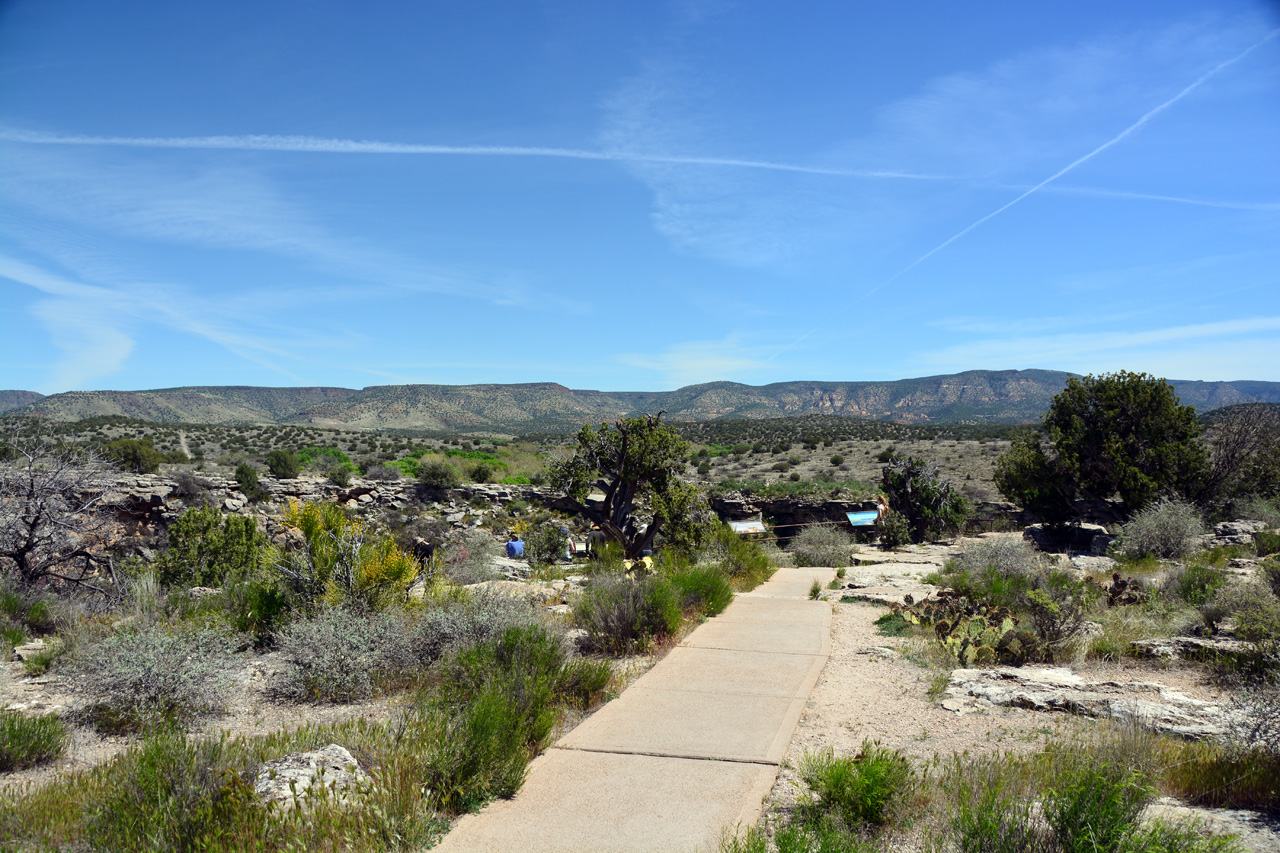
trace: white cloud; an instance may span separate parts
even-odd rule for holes
[[[317,270],[355,280],[372,287],[465,296],[503,304],[525,304],[531,298],[527,288],[514,285],[510,276],[477,276],[380,248],[357,238],[339,234],[304,209],[300,199],[291,198],[261,172],[245,167],[202,164],[179,165],[127,157],[104,157],[94,153],[38,149],[15,146],[0,165],[8,199],[54,221],[137,240],[166,242],[187,246],[269,253],[298,260]]]
[[[980,72],[950,75],[930,82],[915,96],[882,107],[874,131],[860,138],[824,142],[814,150],[789,157],[859,174],[887,173],[936,179],[886,184],[795,175],[705,171],[668,163],[634,163],[631,168],[652,190],[654,227],[682,249],[736,265],[752,267],[792,267],[830,248],[850,257],[868,251],[879,254],[945,216],[970,216],[993,207],[989,191],[1016,187],[1021,196],[1004,196],[986,215],[931,251],[930,255],[1033,192],[1041,190],[1114,200],[1141,200],[1245,210],[1275,211],[1276,203],[1197,198],[1177,191],[1177,175],[1169,175],[1169,192],[1131,192],[1124,188],[1058,187],[1055,182],[1075,168],[1116,145],[1232,63],[1265,34],[1255,26],[1226,26],[1214,21],[1199,21],[1159,31],[1100,37],[1081,44],[1031,52],[998,61]],[[606,102],[601,137],[608,147],[621,151],[677,151],[719,149],[742,135],[717,108],[717,100],[695,68],[663,55],[650,60]]]
[[[92,380],[112,374],[122,367],[134,347],[134,339],[119,327],[118,319],[104,315],[99,306],[82,301],[57,300],[40,300],[32,306],[31,313],[40,320],[60,354],[51,366],[51,372],[43,387],[52,392],[85,389]]]
[[[745,346],[735,336],[717,341],[690,341],[669,346],[658,353],[622,353],[616,359],[626,365],[647,370],[659,375],[669,389],[706,382],[724,380],[730,377],[743,375],[766,365],[766,361],[760,356],[760,348]],[[625,348],[625,342],[618,345]]]
[[[922,353],[915,363],[920,370],[946,372],[979,368],[1037,367],[1095,373],[1121,369],[1142,370],[1170,378],[1193,379],[1248,379],[1280,380],[1280,317],[1257,317],[1244,319],[1169,327],[1144,331],[1071,332],[983,339]]]

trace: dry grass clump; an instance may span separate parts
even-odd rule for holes
[[[825,567],[839,568],[849,565],[852,552],[852,540],[846,532],[834,526],[815,526],[805,527],[792,542],[789,549],[794,564],[798,566]]]
[[[153,624],[136,630],[124,630],[83,651],[74,662],[72,671],[78,686],[91,698],[93,721],[100,730],[109,732],[132,731],[163,723],[180,723],[221,709],[230,660],[228,637],[211,629],[184,630],[182,626]]]
[[[1194,547],[1196,538],[1205,532],[1203,519],[1198,509],[1187,501],[1165,498],[1137,513],[1130,522],[1123,527],[1119,538],[1114,546],[1119,553],[1131,558],[1138,558],[1149,555],[1170,559],[1178,558],[1188,555]]]

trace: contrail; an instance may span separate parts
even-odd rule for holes
[[[1128,137],[1156,116],[1182,99],[1224,69],[1243,59],[1259,47],[1280,35],[1280,28],[1270,31],[1266,36],[1237,55],[1221,62],[1203,74],[1172,97],[1148,111],[1132,124],[1111,139],[1074,161],[995,210],[985,215],[924,254],[907,266],[879,284],[866,291],[862,296],[868,296],[878,291],[962,237],[1084,163]],[[764,361],[770,361],[799,344],[814,334],[816,330],[811,330],[781,348]]]
[[[1234,210],[1244,210],[1264,212],[1280,211],[1280,202],[1238,202],[1126,191],[1092,187],[1052,186],[1044,188],[1046,191],[1069,195],[1167,202],[1179,204]],[[1002,185],[1006,189],[1024,190],[1026,185]]]
[[[632,152],[550,147],[437,145],[282,135],[203,136],[195,137],[131,137],[52,134],[11,128],[0,128],[0,140],[42,145],[95,146],[144,148],[268,151],[307,153],[537,157],[635,163],[727,167],[858,178],[923,180],[952,180],[951,176],[924,174],[893,170],[860,170],[734,158],[647,154]]]
[[[895,274],[863,294],[868,296],[889,284],[952,243],[1084,163],[1123,140],[1146,124],[1154,117],[1179,101],[1224,69],[1243,59],[1256,49],[1280,34],[1280,29],[1276,29],[1241,53],[1220,63],[1206,72],[1169,99],[1150,110],[1114,137],[1066,166],[1005,204],[974,222],[929,251]]]

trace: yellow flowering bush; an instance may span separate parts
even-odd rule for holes
[[[404,601],[419,572],[418,564],[412,556],[399,548],[389,536],[377,534],[367,529],[363,520],[347,517],[336,504],[321,502],[299,502],[291,499],[281,520],[284,526],[302,535],[302,547],[288,551],[279,566],[282,574],[305,600],[377,610],[397,601]]]

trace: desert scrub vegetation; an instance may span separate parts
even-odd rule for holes
[[[304,849],[367,851],[422,849],[447,830],[447,818],[475,809],[493,797],[511,797],[521,786],[528,761],[542,750],[562,709],[595,704],[611,676],[606,664],[570,657],[557,636],[539,627],[511,627],[500,636],[452,656],[405,710],[387,722],[356,720],[328,726],[308,725],[262,737],[194,738],[173,727],[156,727],[121,755],[92,769],[67,773],[42,787],[0,789],[0,847],[24,849],[102,848],[115,851],[174,850],[243,850],[280,851]],[[262,762],[333,743],[346,746],[371,780],[339,794],[313,787],[303,808],[284,808],[258,800],[253,791],[253,772]]]
[[[776,558],[768,552],[762,543],[739,536],[726,524],[721,524],[716,527],[696,555],[697,563],[715,565],[734,588],[740,591],[749,591],[768,579],[777,568]]]
[[[826,525],[813,525],[804,528],[792,541],[788,549],[795,566],[840,567],[847,566],[851,560],[853,542],[847,532],[834,526]]]
[[[68,737],[66,725],[54,714],[31,716],[15,710],[0,709],[0,772],[19,770],[56,760],[62,756],[66,748]]]
[[[468,530],[450,537],[445,543],[441,551],[441,559],[445,576],[452,582],[462,585],[468,585],[495,579],[498,575],[492,565],[492,559],[501,554],[501,547],[492,535],[480,530]]]
[[[1205,532],[1203,520],[1199,510],[1186,500],[1163,498],[1135,514],[1133,518],[1122,527],[1119,537],[1112,545],[1116,552],[1132,559],[1153,556],[1160,558],[1173,559],[1184,557],[1193,551],[1196,539]]]
[[[257,573],[270,557],[265,536],[258,529],[256,519],[247,516],[223,515],[219,510],[209,507],[190,508],[169,528],[167,549],[156,562],[158,578],[166,587],[179,586],[219,587],[230,577],[245,577]]]
[[[1205,835],[1196,822],[1175,823],[1143,819],[1144,811],[1161,790],[1172,790],[1169,773],[1178,769],[1180,743],[1136,732],[1111,730],[1089,739],[1050,745],[1031,755],[995,754],[975,757],[962,753],[918,767],[893,750],[866,742],[856,756],[838,756],[830,752],[806,753],[797,767],[803,786],[796,809],[772,817],[744,833],[725,835],[720,853],[814,853],[903,849],[903,843],[919,844],[932,853],[1225,853],[1241,850],[1232,839]]]
[[[88,647],[74,658],[71,671],[79,688],[90,698],[92,723],[102,732],[134,731],[164,723],[181,723],[221,709],[227,678],[229,642],[225,635],[212,629],[192,629],[156,623],[134,630],[125,627],[102,642]]]
[[[583,646],[591,651],[605,654],[620,655],[644,650],[655,642],[673,635],[680,627],[682,620],[681,602],[670,581],[659,575],[643,575],[631,577],[624,575],[597,574],[576,605],[574,612],[576,622],[587,632]]]
[[[525,601],[498,593],[448,596],[415,609],[390,612],[355,611],[347,607],[327,606],[311,616],[296,620],[281,632],[277,644],[287,666],[278,688],[281,694],[292,699],[342,703],[365,700],[377,694],[420,683],[427,677],[429,668],[450,653],[485,643],[509,629],[535,626],[538,618]]]
[[[419,577],[419,565],[412,556],[399,548],[392,537],[374,530],[362,520],[348,517],[336,504],[324,502],[299,502],[290,500],[281,520],[283,525],[301,537],[303,545],[286,551],[275,566],[302,606],[347,604],[360,609],[375,610],[406,601],[410,588]]]

